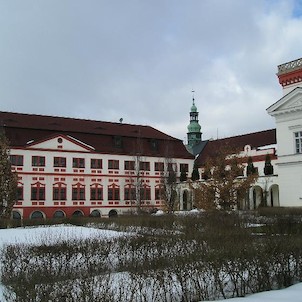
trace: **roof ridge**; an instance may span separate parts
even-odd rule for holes
[[[213,140],[209,139],[207,140],[211,141],[215,141],[228,140],[228,139],[242,137],[250,135],[262,133],[266,132],[275,131],[276,129],[277,128],[272,128],[270,129],[269,129],[258,131],[243,134],[233,135],[235,136],[230,136],[222,138],[214,139]]]
[[[150,127],[158,131],[160,131],[148,125],[139,124],[135,124],[129,123],[108,121],[93,119],[76,117],[72,117],[55,115],[42,114],[32,113],[26,113],[7,111],[0,111],[0,113],[11,114],[21,115],[28,116],[34,116],[52,118],[67,119],[71,120],[75,120],[93,122],[99,122],[104,123],[115,124],[120,125],[118,124],[124,125],[137,126],[146,127]]]

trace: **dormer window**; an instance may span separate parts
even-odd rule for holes
[[[118,148],[122,148],[122,137],[120,136],[114,136],[113,139],[114,147]]]
[[[152,151],[158,151],[158,144],[159,146],[158,140],[154,139],[153,140],[152,138],[150,142]]]

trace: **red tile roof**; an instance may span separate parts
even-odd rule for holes
[[[234,148],[238,149],[243,150],[244,146],[249,145],[253,148],[257,148],[261,146],[276,144],[276,129],[267,130],[253,133],[251,133],[237,136],[221,139],[210,141],[208,141],[206,145],[196,160],[196,162],[199,167],[203,166],[209,157],[214,157],[221,148],[225,147]]]
[[[50,116],[4,112],[0,112],[0,126],[2,126],[13,147],[25,147],[28,142],[33,140],[35,141],[44,139],[59,134],[69,135],[95,148],[96,152],[112,154],[132,154],[136,153],[139,144],[142,155],[149,156],[160,156],[180,158],[192,158],[192,156],[186,149],[181,140],[172,137],[150,126],[107,122],[91,120]],[[122,143],[121,147],[116,147],[113,140],[117,137],[122,137]],[[155,141],[158,142],[158,148],[152,148],[151,143]]]

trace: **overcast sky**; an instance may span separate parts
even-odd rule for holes
[[[7,111],[83,118],[117,122],[122,118],[125,123],[150,125],[179,139],[186,139],[193,89],[204,139],[230,136],[274,128],[274,120],[266,113],[266,109],[283,95],[276,75],[278,65],[302,57],[302,1],[298,0],[118,0],[0,0],[0,111]]]

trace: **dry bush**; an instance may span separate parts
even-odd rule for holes
[[[6,289],[5,294],[7,302],[16,301],[85,301],[130,301],[143,302],[167,301],[176,302],[209,300],[241,296],[251,293],[288,286],[302,280],[302,241],[300,234],[296,233],[274,236],[270,233],[260,236],[255,236],[253,230],[245,227],[247,219],[235,213],[214,211],[195,216],[177,217],[170,215],[162,217],[130,217],[114,220],[115,226],[122,229],[130,228],[132,222],[135,226],[141,224],[148,229],[155,228],[160,235],[138,235],[109,240],[90,239],[73,242],[66,241],[58,244],[37,246],[19,245],[8,246],[2,251],[1,260],[2,264],[1,281]],[[162,233],[161,228],[169,228],[169,233]]]

